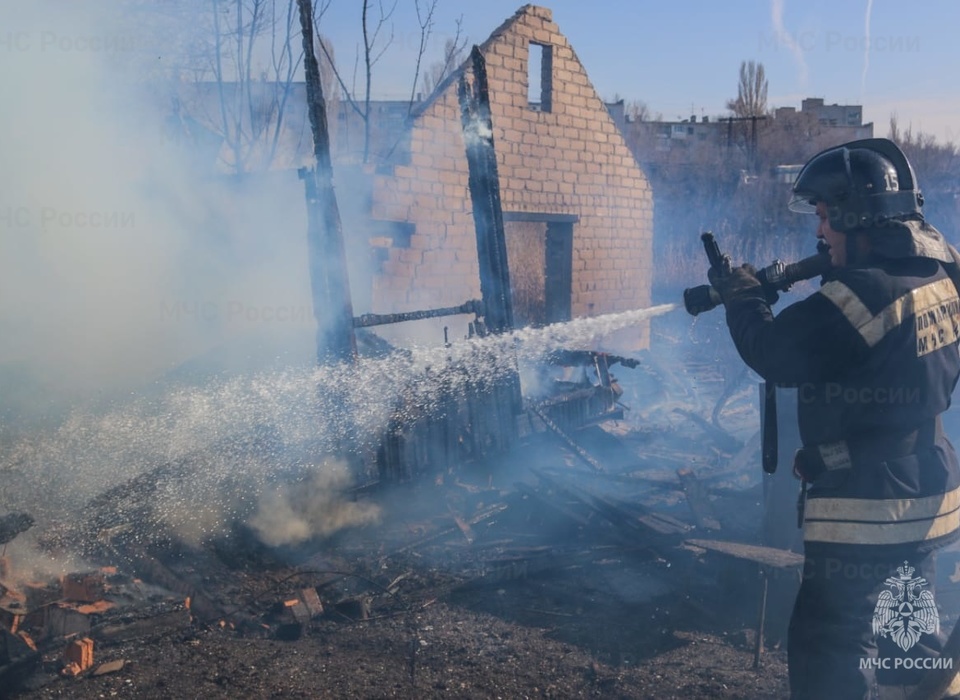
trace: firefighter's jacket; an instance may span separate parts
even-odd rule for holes
[[[744,361],[768,382],[797,387],[799,425],[803,448],[797,456],[813,466],[814,476],[804,512],[804,539],[808,544],[938,546],[956,538],[960,529],[960,469],[955,451],[942,432],[939,416],[948,408],[960,371],[960,297],[941,260],[915,256],[888,258],[873,254],[851,266],[829,272],[818,291],[774,315],[760,291],[727,302],[727,320],[735,344]]]

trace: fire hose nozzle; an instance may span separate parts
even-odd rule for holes
[[[772,298],[774,293],[788,290],[795,283],[822,275],[831,267],[830,257],[824,248],[818,247],[818,253],[791,264],[777,260],[757,273],[757,277],[768,298]],[[696,287],[685,289],[683,293],[684,305],[688,313],[695,316],[719,306],[722,302],[719,295],[711,285],[701,285]]]

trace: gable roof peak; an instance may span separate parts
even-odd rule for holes
[[[552,21],[552,12],[549,8],[532,4],[526,4],[520,8],[516,14],[529,14],[538,17],[547,21]]]

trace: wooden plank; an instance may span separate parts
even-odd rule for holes
[[[699,539],[687,539],[685,543],[699,548],[720,553],[732,557],[751,561],[774,568],[785,569],[802,566],[805,558],[796,552],[768,547],[726,541]]]

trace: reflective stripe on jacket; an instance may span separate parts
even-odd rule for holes
[[[800,433],[805,448],[835,454],[838,445],[850,453],[849,468],[828,468],[813,484],[807,497],[804,540],[840,544],[885,545],[940,542],[955,537],[960,529],[960,466],[951,443],[933,425],[948,406],[960,372],[960,297],[941,264],[931,259],[914,257],[898,259],[869,258],[865,265],[834,270],[817,292],[774,315],[760,294],[731,301],[726,311],[732,337],[744,361],[767,381],[797,387]]]

